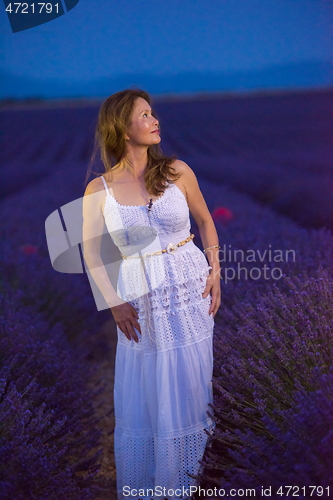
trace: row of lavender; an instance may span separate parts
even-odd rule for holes
[[[4,500],[55,499],[96,500],[97,496],[110,489],[110,483],[99,475],[101,458],[100,429],[94,405],[98,393],[103,387],[103,383],[91,384],[92,377],[98,367],[98,353],[107,349],[107,345],[99,346],[94,340],[94,335],[105,318],[105,314],[97,315],[87,279],[82,275],[68,275],[57,273],[52,269],[46,245],[44,224],[47,216],[62,204],[81,194],[80,186],[62,180],[68,166],[19,193],[1,203],[0,216],[3,222],[1,259],[0,374],[0,497]]]
[[[331,456],[332,380],[329,370],[332,365],[332,235],[325,230],[308,232],[225,188],[213,186],[201,181],[203,191],[217,223],[220,235],[223,284],[223,303],[219,314],[215,340],[215,399],[214,408],[218,431],[206,458],[206,469],[202,479],[212,486],[212,477],[223,475],[223,487],[275,486],[279,484],[330,485]],[[73,481],[73,470],[87,470],[88,463],[80,460],[94,444],[91,433],[82,441],[79,434],[94,428],[93,413],[88,403],[93,397],[84,385],[87,357],[85,337],[95,326],[86,324],[94,316],[89,291],[81,276],[60,275],[52,272],[45,249],[42,225],[45,213],[50,211],[52,200],[45,198],[45,183],[2,206],[2,217],[6,222],[7,243],[4,251],[3,285],[7,291],[2,323],[3,381],[2,406],[6,441],[1,449],[6,459],[6,469],[2,471],[3,497],[27,498],[27,485],[33,496],[41,491],[52,498],[51,491],[66,491],[69,498],[77,497],[77,480]],[[38,197],[40,213],[28,206]],[[80,498],[90,497],[92,489],[80,490]],[[74,192],[74,186],[67,185],[64,195]],[[61,176],[60,170],[52,181],[53,188]],[[233,250],[243,250],[236,256]]]
[[[332,365],[332,234],[327,231],[308,231],[224,187],[199,181],[220,233],[223,299],[217,322],[215,341],[214,412],[218,430],[206,455],[202,484],[228,486],[272,485],[276,482],[327,483],[333,462],[330,454],[332,405],[329,370]],[[82,461],[97,444],[96,427],[90,402],[95,398],[87,388],[91,336],[105,313],[96,313],[88,284],[83,276],[63,275],[52,271],[45,243],[44,222],[51,211],[81,194],[75,173],[80,175],[81,165],[71,164],[73,175],[64,178],[68,165],[54,172],[46,179],[1,204],[1,219],[6,222],[2,270],[2,286],[7,298],[3,299],[2,372],[3,387],[1,408],[5,431],[1,448],[6,466],[0,473],[3,498],[58,498],[65,495],[69,498],[83,498],[93,498],[94,492],[86,472],[96,470],[97,456]],[[243,250],[236,256],[233,250]]]
[[[218,187],[202,181],[201,186],[215,219],[219,232],[222,275],[222,304],[216,319],[214,387],[214,406],[212,410],[217,426],[217,430],[206,453],[201,483],[207,487],[244,489],[237,498],[244,497],[245,488],[255,488],[257,496],[262,496],[262,487],[271,492],[271,498],[283,498],[288,492],[284,485],[295,485],[289,493],[305,499],[317,494],[329,499],[329,487],[333,488],[333,397],[333,234],[326,230],[306,230],[258,205],[225,187]],[[319,486],[316,491],[310,489],[314,485]]]

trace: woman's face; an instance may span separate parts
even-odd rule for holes
[[[154,144],[158,144],[161,140],[159,132],[154,132],[159,129],[159,122],[152,114],[152,109],[146,100],[139,96],[135,101],[130,124],[125,135],[128,144],[142,146],[150,146]]]

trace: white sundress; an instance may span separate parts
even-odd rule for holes
[[[153,203],[149,212],[148,205],[131,206],[119,204],[110,192],[103,176],[101,176],[107,194],[103,208],[105,223],[113,241],[123,255],[136,257],[122,260],[119,270],[117,293],[124,300],[132,304],[138,312],[141,334],[137,331],[139,342],[129,341],[123,332],[117,327],[117,341],[114,392],[115,423],[114,446],[116,467],[118,500],[146,498],[142,492],[153,491],[147,498],[188,498],[186,489],[197,484],[187,473],[198,474],[208,437],[204,429],[212,431],[215,422],[206,414],[213,411],[207,404],[212,403],[213,341],[214,318],[208,314],[212,296],[202,297],[210,267],[203,252],[191,240],[173,252],[152,256],[142,259],[137,256],[166,248],[169,243],[178,243],[190,235],[189,210],[185,196],[175,184],[169,183],[162,196]]]

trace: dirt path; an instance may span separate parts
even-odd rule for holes
[[[92,386],[96,388],[101,387],[102,389],[94,404],[96,411],[96,417],[100,419],[100,429],[102,432],[101,438],[102,456],[101,467],[99,475],[110,482],[109,491],[99,496],[95,500],[113,500],[117,498],[116,489],[116,473],[114,457],[114,428],[115,424],[114,413],[114,398],[113,394],[115,365],[115,358],[117,339],[116,326],[112,316],[109,320],[105,322],[97,335],[97,342],[101,345],[105,344],[108,348],[106,350],[107,356],[100,356],[99,367],[91,381]]]

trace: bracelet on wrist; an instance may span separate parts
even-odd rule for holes
[[[214,245],[214,246],[209,247],[203,250],[204,254],[207,250],[214,248],[218,248],[218,249],[222,248],[218,245]]]

